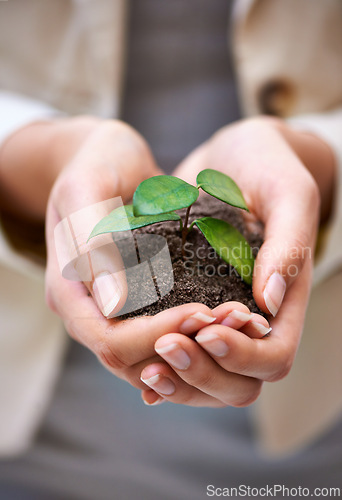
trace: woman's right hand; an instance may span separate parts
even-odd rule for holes
[[[156,387],[149,387],[171,402],[193,405],[231,404],[234,387],[239,387],[234,402],[251,402],[257,397],[263,381],[277,381],[286,376],[291,367],[300,341],[311,284],[311,278],[317,231],[319,224],[319,209],[321,203],[321,217],[326,218],[329,214],[334,182],[334,167],[333,156],[329,146],[316,136],[292,130],[283,122],[264,117],[239,122],[223,128],[185,159],[176,171],[176,175],[191,183],[195,183],[197,173],[206,168],[218,169],[230,176],[240,185],[253,214],[265,224],[265,239],[255,262],[253,280],[253,292],[256,303],[264,311],[274,316],[270,322],[272,333],[266,338],[252,338],[222,324],[218,321],[201,329],[193,340],[178,334],[164,336],[156,342],[155,349],[169,366],[157,364],[148,366],[142,374],[143,378],[152,379],[158,373],[172,382],[175,388],[172,394],[166,395]],[[212,311],[215,316],[220,315],[220,306]],[[186,365],[177,362],[180,358],[189,360]],[[143,396],[151,398],[153,394],[149,390]],[[248,223],[254,224],[248,213]]]

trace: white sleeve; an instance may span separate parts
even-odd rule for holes
[[[18,129],[27,125],[31,122],[39,120],[43,120],[63,114],[61,112],[46,104],[21,95],[5,91],[0,91],[0,146],[6,138]]]
[[[342,107],[333,111],[324,113],[310,114],[289,118],[288,123],[294,128],[311,132],[322,138],[331,148],[335,156],[337,168],[337,173],[333,214],[327,230],[327,237],[323,252],[316,265],[314,277],[314,283],[316,284],[320,282],[342,267]]]
[[[46,104],[21,95],[5,91],[0,91],[0,146],[12,133],[34,121],[45,120],[55,116],[63,115],[62,113]],[[20,257],[5,243],[6,239],[0,224],[0,262],[11,267],[18,265],[18,258],[21,259],[21,267],[25,273],[31,265],[27,260]]]
[[[0,333],[0,399],[1,403],[0,422],[0,457],[10,457],[24,453],[29,449],[52,396],[54,387],[59,375],[67,340],[66,334],[62,328],[60,319],[45,307],[44,296],[44,269],[12,249],[7,240],[0,223],[0,293],[2,298],[0,305],[1,326]],[[7,137],[17,130],[34,121],[44,120],[60,114],[58,111],[42,103],[17,95],[0,91],[0,146]]]

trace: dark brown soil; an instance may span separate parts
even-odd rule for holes
[[[165,222],[142,228],[134,231],[135,241],[139,246],[141,262],[160,252],[163,244],[146,235],[162,235],[167,241],[172,263],[174,279],[174,284],[171,290],[163,296],[163,289],[171,288],[170,275],[163,263],[145,266],[151,282],[151,271],[157,290],[159,300],[137,310],[129,312],[133,300],[143,297],[145,304],[156,299],[155,290],[151,291],[151,283],[141,277],[136,280],[136,274],[132,273],[132,278],[128,278],[129,293],[127,306],[121,313],[122,319],[142,315],[153,315],[163,310],[186,303],[195,302],[203,303],[212,308],[226,301],[239,301],[246,305],[254,312],[260,312],[254,301],[251,287],[243,282],[241,278],[234,269],[219,258],[202,234],[196,227],[188,234],[185,257],[184,259],[181,252],[181,236],[178,222]],[[242,211],[228,205],[204,194],[192,207],[189,222],[199,217],[209,216],[225,220],[240,230],[251,246],[255,256],[262,243],[262,230],[261,226],[253,232],[248,232],[244,223]],[[126,268],[131,266],[129,252],[119,240],[119,247],[124,260]],[[141,251],[141,241],[152,241],[147,244],[147,249]],[[184,210],[178,212],[184,218]]]

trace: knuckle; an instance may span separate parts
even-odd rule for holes
[[[115,372],[124,370],[127,366],[120,355],[116,353],[114,347],[107,341],[101,341],[97,343],[94,350],[96,355],[102,364],[108,369]]]
[[[293,360],[290,356],[286,356],[279,364],[276,369],[267,379],[268,382],[276,382],[281,380],[286,377],[289,373],[291,369],[293,361]]]
[[[253,366],[255,361],[254,357],[252,352],[235,349],[233,350],[232,346],[230,351],[231,367],[231,371],[244,374],[248,374],[251,370],[251,366]]]
[[[304,262],[306,255],[307,249],[311,247],[310,246],[311,235],[309,231],[303,230],[295,236],[293,242],[294,247],[296,251],[294,255],[299,260],[303,262]]]
[[[74,340],[77,342],[81,343],[79,333],[78,335],[78,330],[76,321],[74,320],[66,320],[64,323],[64,324],[69,336]]]
[[[65,169],[55,183],[52,190],[52,198],[55,200],[59,200],[64,198],[66,199],[73,198],[75,194],[75,186],[79,186],[79,175],[71,170],[65,168]]]
[[[254,379],[256,380],[251,383],[251,386],[247,392],[240,398],[235,399],[235,400],[232,405],[232,406],[237,407],[244,407],[248,406],[252,404],[256,401],[260,394],[261,393],[262,383],[260,380]]]
[[[131,133],[133,130],[129,125],[119,120],[114,119],[110,119],[102,122],[99,127],[99,130],[101,134],[110,135],[118,135]]]
[[[310,245],[311,236],[308,231],[302,230],[301,232],[292,237],[292,239],[284,249],[283,259],[280,259],[280,264],[279,262],[278,268],[281,274],[287,275],[291,277],[297,276],[300,272],[306,260],[311,257],[311,243]]]
[[[318,224],[321,201],[321,197],[318,185],[316,181],[312,175],[305,167],[302,171],[301,184],[301,191],[303,194],[303,201],[307,211],[310,215],[311,220],[315,220]]]
[[[307,187],[310,206],[314,205],[313,206],[318,209],[320,204],[320,193],[319,188],[317,183],[311,174],[308,173],[308,183],[307,181],[308,187]]]
[[[214,377],[212,372],[208,370],[201,370],[194,378],[190,383],[195,386],[204,391],[212,389],[215,385],[215,377]]]
[[[143,151],[147,150],[149,149],[147,143],[141,134],[130,125],[118,119],[114,120],[106,120],[101,123],[100,128],[101,133],[107,134],[111,136],[124,141],[129,141],[130,146],[134,146]]]
[[[192,406],[194,401],[194,399],[193,395],[191,391],[179,391],[177,392],[176,392],[170,396],[165,396],[167,397],[165,398],[174,403],[183,405],[188,406]]]
[[[294,238],[292,243],[296,249],[297,251],[296,256],[298,256],[300,260],[303,260],[303,256],[305,255],[305,252],[304,252],[308,245],[310,240],[310,236],[307,232],[303,230],[300,234],[297,234]]]
[[[51,290],[52,289],[46,288],[45,293],[45,301],[49,309],[55,313],[57,313],[57,308],[55,299]]]
[[[135,369],[129,368],[128,369],[121,373],[120,378],[125,381],[129,383],[132,386],[140,390],[146,390],[147,388],[145,384],[141,381],[140,376],[140,370],[138,374]]]

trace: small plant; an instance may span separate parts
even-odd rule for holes
[[[204,217],[194,220],[189,227],[188,223],[191,207],[198,198],[200,188],[210,195],[228,204],[248,211],[247,205],[239,188],[230,177],[218,171],[206,168],[197,175],[197,188],[176,177],[165,175],[155,176],[143,181],[137,188],[133,197],[133,204],[119,207],[101,220],[94,228],[89,238],[105,233],[131,230],[166,221],[179,221],[182,238],[182,253],[184,257],[184,247],[188,233],[196,226],[221,258],[234,267],[247,284],[252,284],[254,260],[251,247],[239,231],[225,221],[209,217]],[[183,221],[175,211],[183,208],[187,208]]]

